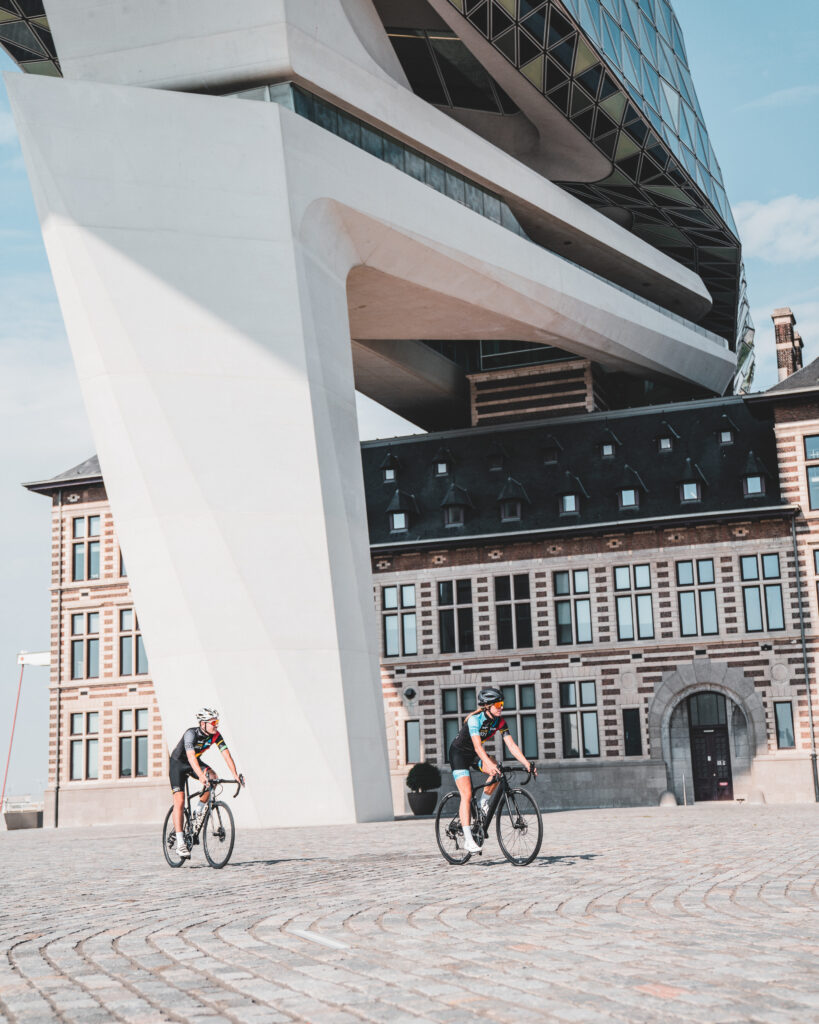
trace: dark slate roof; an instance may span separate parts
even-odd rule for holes
[[[102,476],[97,455],[95,454],[79,464],[52,478],[23,484],[29,490],[40,492],[49,492],[72,484],[76,484],[102,481]]]
[[[779,394],[784,392],[805,390],[819,387],[819,357],[800,370],[774,385],[765,392],[765,394]]]
[[[499,536],[564,528],[583,529],[669,517],[689,518],[693,516],[787,506],[780,495],[771,406],[731,397],[617,412],[576,415],[530,423],[476,428],[362,443],[362,456],[371,545],[387,545],[405,542],[451,542],[460,537]],[[453,486],[467,490],[473,507],[466,509],[464,527],[444,527],[442,505]],[[413,497],[418,511],[410,512],[408,532],[391,534],[387,512],[397,488]],[[499,499],[508,491],[510,477],[527,497],[520,522],[500,523]],[[743,477],[751,472],[766,475],[766,494],[749,498],[743,496]],[[702,482],[702,500],[696,504],[680,502],[679,484],[692,478]],[[435,476],[434,455],[445,444],[455,459],[452,474],[442,477]],[[618,509],[618,490],[627,487],[640,490],[640,508],[631,512]],[[388,449],[401,461],[396,481],[385,485],[380,467]],[[560,515],[558,496],[569,491],[579,494],[579,515]],[[602,458],[602,445],[614,432],[619,442],[612,457]],[[669,424],[674,427],[672,451],[658,452],[658,437],[669,436]],[[720,446],[718,433],[730,423],[735,443]],[[503,469],[491,471],[492,457],[502,450],[504,456]],[[544,462],[544,451],[558,448],[557,462]]]

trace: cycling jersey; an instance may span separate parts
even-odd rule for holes
[[[478,735],[482,743],[499,732],[503,738],[509,734],[508,725],[502,716],[492,718],[487,711],[480,711],[469,716],[452,743],[452,747],[469,754],[474,757],[476,752],[471,737]]]
[[[171,755],[171,759],[179,761],[186,765],[190,764],[186,753],[191,750],[197,759],[215,743],[220,751],[227,749],[226,742],[218,731],[211,735],[206,733],[198,727],[193,727],[185,731]]]

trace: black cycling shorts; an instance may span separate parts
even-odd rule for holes
[[[169,776],[171,787],[173,792],[185,792],[186,778],[196,777],[189,764],[186,764],[174,758],[170,758],[169,763]]]
[[[464,773],[469,772],[470,769],[480,771],[480,764],[474,750],[470,751],[465,751],[461,748],[453,741],[449,750],[449,763],[455,779],[462,777]]]

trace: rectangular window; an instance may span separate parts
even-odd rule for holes
[[[807,479],[809,503],[809,509],[814,510],[819,509],[819,465],[814,465],[807,468]]]
[[[558,645],[589,643],[593,641],[591,610],[591,599],[586,597],[574,597],[573,600],[555,600],[556,641]],[[590,589],[589,570],[574,570],[573,572],[563,571],[553,573],[553,584],[555,596],[588,594]]]
[[[761,588],[759,585],[743,587],[743,601],[745,617],[746,632],[780,631],[785,629],[783,596],[781,583],[765,583]],[[782,576],[779,554],[773,553],[760,555],[744,556],[740,558],[740,568],[743,581],[752,581],[778,579]]]
[[[99,712],[90,711],[88,712],[75,712],[70,715],[70,733],[72,737],[69,749],[69,777],[71,781],[94,780],[99,779]]]
[[[119,609],[119,668],[121,676],[148,673],[148,662],[138,621],[132,609]]]
[[[70,744],[70,780],[79,780],[83,779],[83,740],[72,740]]]
[[[806,435],[804,439],[805,457],[806,461],[815,461],[819,460],[819,435]]]
[[[99,741],[96,739],[88,739],[86,742],[86,778],[90,780],[98,779],[98,745]]]
[[[526,757],[535,760],[538,756],[537,731],[537,718],[533,712],[536,704],[535,693],[535,685],[531,683],[522,683],[502,687],[504,703],[503,716],[508,725],[511,737],[519,746]],[[505,744],[501,744],[501,755],[504,760],[511,760],[512,757]]]
[[[416,720],[409,720],[405,722],[405,740],[406,764],[412,764],[420,762],[421,758],[420,741],[420,721]]]
[[[714,559],[709,558],[692,561],[676,562],[676,575],[678,588],[689,587],[693,589],[678,590],[678,602],[680,625],[681,636],[716,635],[719,631],[716,592],[712,587],[705,589],[705,585],[713,585],[715,581]]]
[[[84,678],[84,640],[72,640],[71,645],[71,679],[80,679]]]
[[[474,650],[474,639],[472,597],[472,584],[470,578],[453,581],[442,581],[438,583],[439,627],[439,639],[441,653],[467,652]]]
[[[85,580],[85,544],[74,544],[72,554],[72,581]]]
[[[86,678],[99,678],[99,638],[92,638],[87,640],[87,667]]]
[[[762,608],[759,587],[745,587],[743,590],[743,597],[745,621],[745,627],[747,632],[759,632],[763,631]]]
[[[499,649],[523,648],[532,646],[532,638],[529,574],[518,574],[513,577],[507,576],[494,577],[497,639]]]
[[[642,737],[640,721],[640,711],[636,708],[624,708],[622,712],[623,720],[624,746],[624,753],[626,757],[635,756],[642,756]]]
[[[119,740],[118,745],[120,778],[143,778],[148,776],[148,758],[149,750],[148,733],[149,715],[147,707],[136,709],[122,709],[119,713]]]
[[[648,563],[632,566],[619,566],[614,568],[614,587],[618,595],[615,600],[618,640],[623,641],[635,640],[635,635],[641,639],[654,639],[653,605],[651,593],[635,593],[639,590],[648,590],[651,586],[651,572]]]
[[[75,517],[72,521],[72,537],[74,541],[71,554],[72,560],[72,580],[77,581],[96,579],[100,579],[100,541],[88,538],[99,538],[101,534],[101,518],[98,514],[86,517]]]
[[[561,727],[564,758],[579,758],[582,752],[582,757],[600,757],[596,685],[595,681],[581,681],[578,685],[573,682],[560,682],[560,702],[561,708],[577,707],[578,692],[581,711],[561,711]],[[593,706],[596,710],[585,710]]]
[[[467,714],[475,710],[477,706],[476,697],[476,690],[473,686],[462,688],[446,688],[441,691],[442,701],[443,727],[443,734],[445,757],[448,763],[450,746],[460,729]]]
[[[779,749],[795,748],[795,742],[792,703],[789,701],[785,702],[774,702],[777,739],[777,745]]]

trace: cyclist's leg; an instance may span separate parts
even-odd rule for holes
[[[471,823],[471,810],[472,788],[471,778],[468,770],[455,770],[453,773],[455,783],[460,795],[460,802],[459,817],[464,830],[469,830]]]
[[[182,832],[183,824],[183,811],[186,795],[186,779],[191,773],[185,766],[171,757],[169,765],[169,776],[173,797],[173,821],[174,831],[178,834]]]
[[[209,800],[209,790],[204,790],[195,809],[200,812],[203,811]],[[210,766],[202,765],[202,767],[209,781],[212,781],[218,778],[217,774]]]

